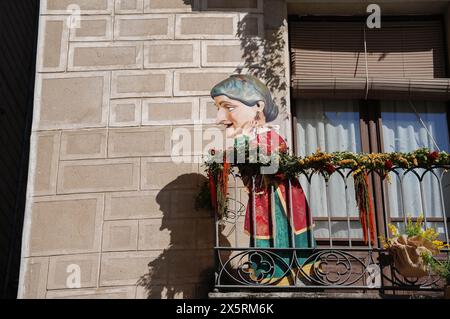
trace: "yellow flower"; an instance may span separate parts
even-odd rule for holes
[[[408,160],[402,157],[399,157],[398,160],[402,165],[403,163],[403,166],[408,167],[409,165],[409,164]]]
[[[390,174],[387,174],[386,177],[386,181],[390,184],[392,184],[392,179]]]
[[[345,159],[340,161],[337,163],[341,166],[348,166],[346,165],[353,166],[357,166],[357,162],[355,160],[351,159]]]
[[[370,159],[368,155],[363,155],[362,157],[361,155],[360,161],[365,164],[369,163],[370,161]]]
[[[385,237],[381,236],[379,236],[380,241],[382,246],[384,249],[388,249],[390,246]]]
[[[450,247],[449,246],[448,244],[444,244],[442,241],[438,240],[435,240],[431,243],[439,250],[440,250],[446,247]]]
[[[416,225],[417,227],[421,226],[424,219],[423,215],[421,215],[417,218]]]
[[[398,237],[399,236],[399,232],[396,226],[392,224],[388,224],[388,227],[390,232],[394,237]]]
[[[434,228],[429,228],[425,230],[422,235],[423,237],[424,238],[429,240],[434,241],[439,235]]]

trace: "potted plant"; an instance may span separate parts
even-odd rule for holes
[[[438,235],[434,228],[425,228],[423,216],[419,216],[414,224],[411,217],[408,218],[404,233],[400,234],[399,230],[392,224],[388,225],[392,237],[387,239],[383,237],[380,238],[383,245],[388,251],[393,258],[394,266],[399,273],[405,277],[409,277],[420,278],[428,275],[430,267],[427,261],[437,255],[441,249],[447,246],[437,239]]]

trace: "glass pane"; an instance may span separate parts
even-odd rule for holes
[[[399,101],[381,101],[381,107],[383,127],[383,134],[384,150],[387,152],[409,152],[421,148],[427,148],[434,150],[448,151],[449,147],[449,141],[447,121],[446,106],[445,102],[419,102]]]
[[[437,239],[445,242],[446,241],[445,230],[445,226],[443,222],[428,222],[427,225],[427,227],[431,227],[435,229],[438,232],[439,236]]]
[[[303,156],[312,154],[319,148],[323,151],[329,152],[342,151],[347,151],[360,152],[361,148],[359,121],[359,107],[357,101],[326,100],[322,101],[318,100],[296,100],[297,127],[297,154]]]
[[[327,152],[345,151],[360,152],[361,148],[359,105],[358,101],[330,100],[296,100],[296,107],[297,121],[296,125],[297,135],[297,156],[307,156],[319,150]],[[351,217],[358,216],[354,192],[353,177],[344,178],[335,172],[328,182],[328,188],[322,175],[315,174],[310,185],[305,178],[301,178],[302,186],[305,190],[313,217]],[[334,222],[332,226],[333,236],[339,238],[348,238],[349,234],[347,222],[341,223]],[[317,223],[315,234],[320,237],[329,237],[328,224]],[[355,225],[351,224],[351,232],[356,234],[361,232],[359,224]],[[348,170],[341,172],[347,174]]]
[[[381,106],[383,129],[383,135],[384,151],[389,152],[411,152],[423,147],[432,150],[449,151],[449,142],[446,103],[440,102],[382,101]],[[416,169],[411,173],[397,168],[398,175],[391,174],[391,183],[387,185],[387,203],[388,212],[393,217],[417,216],[422,215],[429,217],[445,217],[445,198],[449,197],[448,177],[443,179],[443,169],[436,169],[432,172],[421,169]]]
[[[350,239],[362,240],[363,238],[362,230],[359,222],[352,221],[349,223],[345,221],[331,221],[331,225],[326,221],[315,221],[315,237],[318,239],[329,239],[330,229],[331,227],[332,238],[337,239],[349,239],[349,230],[350,232]]]

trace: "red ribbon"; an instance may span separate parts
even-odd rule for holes
[[[217,183],[212,171],[208,171],[209,182],[209,186],[211,197],[211,203],[212,207],[215,211],[217,213],[221,215],[227,212],[223,211],[218,210],[224,210],[224,206],[227,199],[228,190],[229,170],[231,166],[229,162],[228,164],[224,154],[224,162],[222,171],[218,173],[217,179]],[[220,199],[221,203],[218,202]]]
[[[215,212],[217,212],[217,191],[214,179],[214,177],[211,171],[209,173],[208,171],[209,181],[209,186],[211,197],[211,205]]]
[[[376,232],[375,225],[374,210],[373,208],[372,197],[368,189],[368,175],[364,174],[363,180],[360,179],[361,177],[356,177],[355,182],[357,199],[360,215],[360,220],[362,227],[363,235],[365,243],[366,244],[370,241],[372,245],[375,245]],[[359,179],[358,182],[356,179]]]

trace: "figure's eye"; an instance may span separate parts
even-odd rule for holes
[[[229,112],[232,112],[237,108],[231,104],[226,104],[226,106]]]

